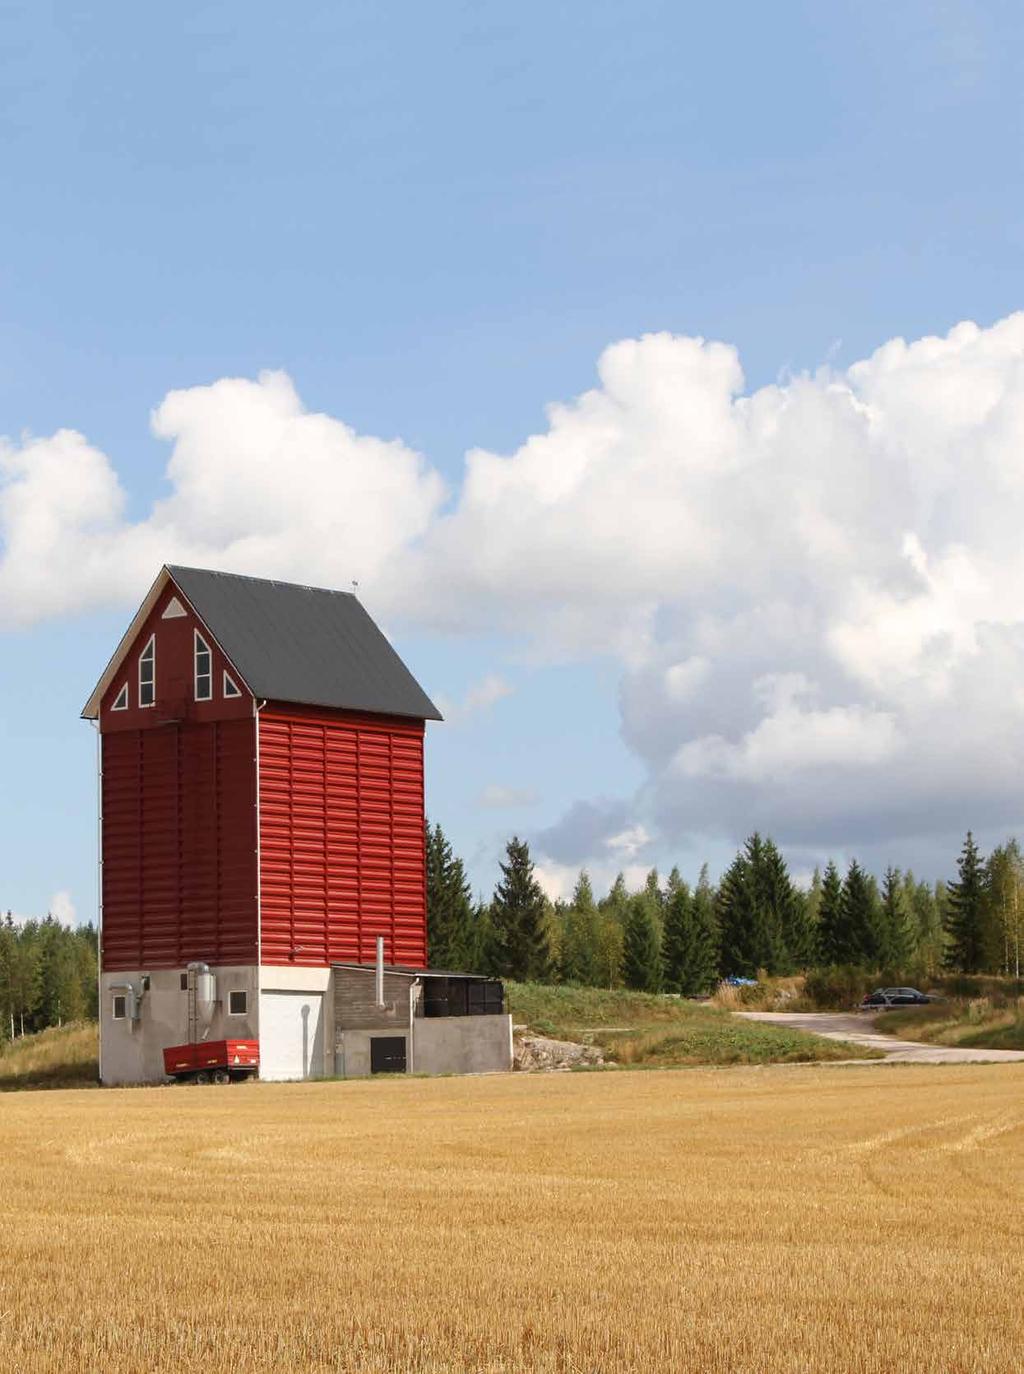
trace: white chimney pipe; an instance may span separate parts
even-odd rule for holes
[[[381,1009],[385,1008],[384,993],[384,940],[383,936],[378,936],[376,942],[376,1006]]]

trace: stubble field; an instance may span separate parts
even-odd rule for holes
[[[1024,1276],[1024,1075],[1013,1066],[885,1067],[743,1069],[125,1091],[24,1093],[0,1096],[0,1367],[25,1373],[106,1369],[200,1371],[769,1371],[1018,1371],[1024,1363],[1020,1298]]]

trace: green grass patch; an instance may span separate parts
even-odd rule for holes
[[[0,1091],[28,1089],[98,1087],[98,1027],[93,1021],[44,1030],[36,1034],[20,1037],[0,1048]]]
[[[883,1013],[877,1020],[879,1030],[909,1040],[955,1047],[1024,1050],[1024,1016],[1020,1002],[1002,998],[981,997],[966,999],[950,999],[927,1006]]]
[[[722,1008],[673,996],[628,991],[509,983],[506,988],[513,1020],[541,1034],[599,1045],[609,1059],[621,1065],[655,1067],[707,1064],[752,1064],[838,1061],[843,1059],[881,1057],[870,1050],[781,1026],[740,1020]]]

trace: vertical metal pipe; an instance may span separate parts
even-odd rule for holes
[[[98,1030],[98,1079],[103,1083],[104,1036],[103,949],[103,798],[102,775],[102,742],[100,713],[97,707],[97,716],[92,723],[95,727],[96,739],[97,815],[97,1008]],[[12,1036],[13,1040],[13,1003],[12,999]]]
[[[417,1001],[422,985],[420,979],[415,979],[410,983],[409,992],[409,1028],[408,1039],[407,1072],[412,1074],[415,1070],[415,1050],[414,1046],[415,1032],[415,1012]]]
[[[384,998],[384,939],[381,935],[376,938],[376,1006],[382,1009],[385,1005]]]

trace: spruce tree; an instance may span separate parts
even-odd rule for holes
[[[845,946],[841,951],[842,957],[835,962],[867,966],[875,965],[878,960],[876,929],[875,901],[869,876],[856,860],[851,860],[843,886],[841,902],[842,926]]]
[[[837,965],[846,961],[847,943],[843,920],[842,895],[842,881],[835,863],[830,859],[826,867],[821,883],[817,935],[819,963],[824,966]]]
[[[719,981],[719,939],[715,913],[715,895],[709,879],[708,868],[706,862],[701,869],[692,902],[693,942],[688,987],[683,990],[694,995],[710,992]]]
[[[565,912],[561,956],[561,971],[564,981],[593,986],[600,982],[598,971],[599,916],[589,876],[583,869],[578,877],[571,902]]]
[[[694,929],[691,893],[675,867],[667,880],[662,949],[662,987],[666,992],[681,993],[688,990],[689,972],[693,959]]]
[[[648,901],[644,900],[644,892],[631,899],[624,934],[623,961],[623,977],[627,987],[642,991],[655,992],[659,989],[661,972],[658,934]]]
[[[879,959],[883,967],[898,971],[906,970],[917,952],[917,945],[914,918],[906,899],[900,870],[890,866],[886,869],[883,879],[877,936]]]
[[[456,970],[467,969],[475,953],[473,947],[473,914],[470,888],[462,860],[456,857],[440,825],[436,823],[432,829],[428,826],[426,835],[428,964],[435,968]]]
[[[754,904],[749,863],[741,851],[735,858],[721,879],[716,896],[716,922],[719,930],[720,946],[720,965],[723,976],[753,977],[757,973],[757,961],[751,950],[750,932],[754,921]]]
[[[628,915],[629,905],[629,895],[626,885],[624,875],[619,872],[607,896],[600,901],[599,906],[600,913],[614,919],[624,929]]]
[[[813,958],[812,932],[804,900],[791,881],[786,864],[778,848],[769,837],[762,842],[760,862],[761,872],[759,883],[761,899],[766,911],[765,922],[773,933],[774,947],[769,951],[774,963],[770,971],[789,972],[808,967]]]
[[[1006,975],[1020,978],[1022,937],[1024,937],[1024,859],[1016,838],[994,849],[986,865],[986,882],[988,891],[989,931],[990,948],[987,961],[990,967],[998,968]]]
[[[647,903],[648,910],[654,922],[656,931],[660,939],[664,922],[665,896],[661,888],[659,875],[657,868],[652,868],[647,875],[642,895]]]
[[[489,912],[494,932],[495,959],[498,975],[522,981],[544,981],[550,974],[550,958],[546,927],[548,915],[545,897],[536,880],[527,842],[512,837],[506,848],[506,860],[500,864],[502,876],[496,888]]]
[[[949,968],[966,973],[982,972],[985,949],[986,887],[983,860],[969,830],[958,863],[958,881],[947,884],[948,896],[946,929],[948,938],[946,961]]]
[[[794,893],[785,865],[774,844],[755,833],[749,839],[724,876],[718,890],[716,905],[722,973],[727,976],[755,977],[761,968],[770,973],[785,971],[791,964],[785,937],[786,928],[797,929],[799,918],[792,908]]]

